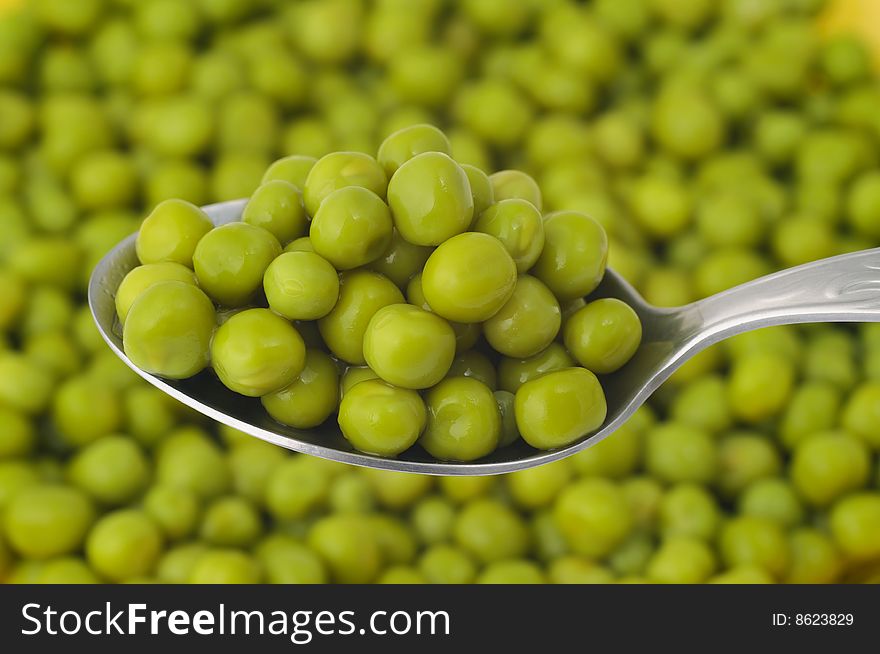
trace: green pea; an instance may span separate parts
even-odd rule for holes
[[[447,322],[432,313],[407,304],[396,304],[384,307],[375,313],[368,324],[363,343],[365,357],[370,368],[386,381],[402,388],[418,389],[431,387],[441,380],[449,371],[455,352],[455,335]]]
[[[806,348],[803,365],[805,377],[810,380],[827,381],[842,389],[849,389],[855,384],[858,373],[855,356],[854,341],[842,333],[828,330],[818,329]]]
[[[72,300],[69,294],[58,288],[40,285],[32,288],[29,300],[19,322],[20,333],[26,337],[57,330],[64,330],[71,319],[74,309]]]
[[[785,583],[836,583],[839,577],[842,567],[842,558],[839,551],[829,536],[819,530],[807,527],[803,527],[792,532],[789,537],[790,557],[790,563],[785,578]]]
[[[880,234],[880,174],[873,172],[867,172],[858,177],[850,187],[846,199],[846,217],[854,229],[860,234],[871,237],[875,237]]]
[[[329,492],[331,477],[327,471],[303,459],[287,459],[275,467],[268,479],[265,491],[265,504],[271,514],[278,520],[289,520],[303,517],[313,510],[321,506]]]
[[[387,277],[399,287],[404,288],[413,277],[420,272],[431,253],[431,248],[411,244],[402,237],[398,231],[394,230],[390,243],[383,254],[369,264],[369,268]]]
[[[325,156],[335,149],[336,138],[328,125],[320,120],[312,118],[299,118],[290,122],[281,134],[281,151],[294,151],[302,154],[296,156],[304,156],[312,159]],[[314,161],[308,170],[297,174],[304,176],[300,189],[305,191],[305,180],[314,164]]]
[[[880,435],[878,435],[878,419],[880,419],[880,385],[875,382],[866,382],[860,386],[852,393],[843,409],[841,420],[843,426],[851,433],[857,436],[875,450],[880,445]]]
[[[372,192],[381,199],[385,198],[388,181],[384,171],[376,160],[365,154],[354,152],[335,152],[321,157],[311,168],[306,178],[303,197],[308,214],[314,217],[325,198],[335,191],[350,186],[361,187]]]
[[[162,539],[158,528],[146,514],[134,509],[123,509],[106,515],[97,521],[86,542],[86,555],[91,566],[104,576],[115,581],[119,581],[145,575],[151,572],[161,553]]]
[[[551,343],[546,349],[531,357],[519,360],[502,357],[498,369],[499,386],[504,390],[514,393],[524,384],[549,372],[571,367],[576,364],[564,347],[557,343]]]
[[[513,145],[524,135],[532,118],[533,109],[530,102],[507,80],[487,78],[483,80],[465,83],[458,91],[452,108],[452,113],[456,120],[480,138],[491,144],[504,147]]]
[[[313,525],[308,535],[308,546],[318,553],[329,569],[332,579],[338,583],[366,583],[372,581],[379,573],[381,566],[381,551],[372,526],[364,517],[352,514],[326,516]]]
[[[446,376],[449,377],[472,377],[480,381],[494,391],[497,387],[497,380],[495,368],[489,358],[477,350],[469,350],[457,355],[454,358]]]
[[[458,545],[485,564],[524,555],[528,547],[528,532],[521,518],[509,508],[497,501],[488,499],[474,501],[466,505],[457,516],[454,528],[454,536]]]
[[[715,556],[707,544],[700,540],[679,537],[666,540],[659,548],[648,563],[647,572],[648,579],[660,583],[702,583],[713,574],[716,568]]]
[[[424,584],[428,583],[426,578],[417,570],[409,566],[397,565],[386,568],[375,583],[382,584],[391,584],[395,585],[408,584]]]
[[[716,482],[723,495],[732,496],[736,495],[756,480],[772,477],[778,474],[782,466],[780,454],[771,442],[761,435],[748,432],[735,432],[726,436],[719,442],[718,463],[719,467]]]
[[[145,185],[146,205],[153,206],[171,198],[178,198],[197,205],[205,204],[207,200],[207,178],[204,169],[197,163],[184,159],[166,162],[160,167],[149,172]]]
[[[290,155],[274,161],[267,169],[260,183],[265,184],[274,180],[280,180],[288,182],[297,188],[301,193],[305,186],[305,181],[309,172],[316,162],[316,158],[304,155]]]
[[[633,355],[640,344],[642,331],[640,321],[636,313],[625,303],[614,298],[607,298],[593,301],[573,314],[565,323],[564,332],[565,345],[578,361],[582,365],[592,371],[600,374],[613,372],[623,366]]]
[[[536,467],[512,473],[506,477],[507,486],[513,500],[517,505],[527,510],[532,510],[549,505],[567,485],[573,476],[573,468],[569,460],[561,460]]]
[[[380,257],[390,244],[392,236],[392,224],[391,215],[387,206],[378,195],[367,189],[356,186],[350,186],[336,190],[324,197],[311,223],[309,237],[316,252],[328,260],[339,270],[348,270],[368,263]]]
[[[192,571],[199,560],[209,549],[200,543],[188,543],[183,545],[178,545],[165,551],[156,566],[156,579],[173,584],[183,584],[187,582]]]
[[[521,437],[516,423],[514,406],[515,400],[514,394],[507,391],[500,390],[496,390],[493,394],[496,400],[501,420],[500,434],[497,448],[504,447],[512,444]]]
[[[461,167],[468,179],[471,190],[474,206],[472,226],[485,210],[495,203],[494,191],[488,176],[484,171],[473,165],[461,163]]]
[[[596,123],[594,130],[595,145],[597,152],[605,162],[616,168],[631,168],[644,157],[644,136],[640,123],[622,111],[605,113]]]
[[[255,555],[265,571],[266,581],[273,584],[321,584],[326,582],[327,573],[324,565],[318,556],[302,543],[293,538],[280,534],[272,534],[259,543],[255,551]]]
[[[739,498],[739,512],[743,515],[750,515],[775,521],[783,527],[788,528],[796,526],[803,520],[804,510],[800,500],[793,486],[781,479],[765,479],[756,482],[748,487]]]
[[[880,530],[880,495],[874,492],[862,492],[847,496],[833,506],[830,515],[829,524],[831,533],[836,543],[847,557],[856,561],[867,561],[875,559],[880,550],[876,538]]]
[[[594,445],[573,455],[570,460],[578,474],[582,476],[600,476],[610,478],[622,478],[633,472],[639,463],[642,452],[642,434],[629,421],[616,430],[612,438],[605,438]]]
[[[35,284],[45,284],[69,290],[80,277],[77,273],[82,260],[82,253],[78,245],[69,240],[55,237],[37,237],[26,241],[11,251],[8,261],[8,268],[26,281]]]
[[[723,431],[730,427],[732,420],[727,402],[726,384],[720,376],[714,375],[707,375],[696,380],[685,386],[673,400],[670,410],[670,415],[675,421],[680,422],[715,433]]]
[[[185,85],[191,62],[191,54],[189,49],[182,44],[172,41],[156,41],[144,45],[139,51],[135,58],[132,73],[132,84],[139,94],[150,96],[159,96],[181,90]]]
[[[193,584],[255,584],[260,583],[262,576],[262,570],[259,564],[253,557],[238,550],[230,549],[210,549],[197,557],[189,572],[187,582]]]
[[[607,584],[613,582],[613,575],[610,570],[583,557],[571,555],[566,555],[555,559],[551,562],[548,572],[549,580],[555,584]]]
[[[112,352],[108,350],[103,350],[94,354],[93,358],[85,373],[92,381],[99,385],[104,385],[110,389],[117,391],[124,391],[139,383],[139,377],[135,372]]]
[[[740,516],[730,520],[722,527],[719,543],[721,557],[727,566],[754,565],[777,578],[786,573],[789,562],[789,547],[783,531],[775,522],[762,518],[750,516]]]
[[[575,553],[590,557],[600,557],[608,554],[628,536],[634,524],[633,515],[620,488],[607,480],[596,478],[581,480],[567,486],[560,494],[554,504],[553,515],[570,548]]]
[[[380,549],[383,563],[395,565],[412,563],[415,558],[417,550],[417,544],[407,525],[403,521],[392,515],[374,514],[367,518],[374,530],[375,536]]]
[[[224,385],[240,394],[255,397],[274,392],[292,383],[302,371],[305,364],[305,346],[301,336],[290,323],[265,309],[249,309],[233,316],[219,327],[211,344],[211,357],[213,368]]]
[[[343,274],[340,280],[339,299],[331,312],[318,321],[319,332],[327,346],[335,356],[350,364],[361,365],[366,363],[363,350],[363,338],[370,320],[379,309],[389,305],[402,303],[404,299],[399,289],[387,278],[377,273],[366,271],[353,271]]]
[[[328,502],[332,512],[345,513],[369,513],[375,509],[375,494],[368,480],[356,473],[342,475],[335,479],[332,485]]]
[[[446,154],[439,152],[425,152],[410,159],[398,168],[388,183],[388,200],[394,219],[394,225],[404,239],[414,244],[423,246],[438,245],[455,235],[467,230],[473,218],[474,202],[467,176],[460,166]]]
[[[528,174],[518,170],[504,170],[491,174],[489,178],[493,192],[494,202],[500,202],[510,199],[521,199],[527,201],[540,212],[543,206],[540,188],[535,180]]]
[[[200,285],[211,298],[225,306],[241,306],[247,303],[262,284],[264,274],[268,266],[281,252],[280,244],[272,234],[264,229],[247,223],[230,223],[212,230],[200,240],[193,256],[193,264]]]
[[[418,569],[428,582],[434,584],[457,584],[472,583],[476,577],[477,569],[470,555],[461,548],[445,544],[436,544],[426,549],[419,558]]]
[[[34,110],[26,96],[12,90],[5,90],[0,96],[0,109],[4,117],[4,124],[0,132],[0,144],[5,149],[13,149],[26,142],[30,136],[35,122]]]
[[[421,277],[421,285],[424,296],[433,311],[447,319],[465,323],[481,322],[495,315],[513,294],[516,283],[516,270],[513,260],[498,240],[487,235],[478,233],[467,233],[452,237],[435,250],[428,259]]]
[[[266,269],[263,280],[263,286],[269,306],[273,311],[290,320],[314,320],[326,316],[333,308],[337,301],[339,293],[339,279],[335,269],[327,260],[312,251],[284,252],[272,261]]]
[[[95,511],[91,502],[85,494],[69,486],[41,484],[34,483],[23,487],[10,498],[3,515],[3,523],[6,540],[13,549],[26,558],[43,559],[74,552],[80,547],[95,517]]]
[[[244,547],[251,545],[260,535],[262,531],[262,519],[255,506],[247,499],[233,496],[216,499],[206,507],[201,519],[199,534],[201,540],[215,546]]]
[[[157,482],[171,487],[189,490],[202,499],[215,497],[227,491],[230,484],[230,474],[228,463],[219,447],[200,428],[186,427],[170,434],[160,445],[156,456],[155,477]]]
[[[394,387],[377,378],[360,382],[345,393],[339,407],[339,424],[345,438],[358,450],[385,456],[395,456],[412,446],[425,428],[426,418],[425,404],[415,391]]]
[[[138,266],[125,275],[116,292],[115,298],[116,310],[120,320],[123,324],[131,307],[144,291],[158,283],[166,281],[177,281],[196,285],[196,278],[192,270],[180,264],[172,262],[163,262]]]
[[[683,232],[689,225],[691,218],[691,200],[682,184],[674,180],[655,175],[644,177],[636,181],[631,189],[630,200],[631,209],[638,224],[656,238],[667,239]]]
[[[791,267],[833,255],[835,243],[834,231],[826,222],[810,216],[792,216],[781,221],[776,225],[773,237],[773,247],[777,258],[785,265]]]
[[[413,508],[409,518],[415,534],[422,543],[429,546],[449,541],[452,535],[456,512],[455,508],[446,500],[439,496],[432,495],[419,501]]]
[[[486,339],[493,348],[505,356],[523,358],[536,355],[545,349],[557,335],[561,322],[561,314],[558,303],[550,290],[534,277],[523,275],[518,278],[514,292],[508,301],[494,316],[484,323],[483,330]]]
[[[694,88],[669,90],[659,94],[652,113],[652,133],[662,147],[671,153],[682,158],[691,160],[703,158],[718,148],[724,142],[726,127],[722,114],[707,95]]]
[[[310,238],[307,236],[303,236],[292,241],[284,248],[283,252],[298,252],[302,251],[307,252],[315,252],[314,247],[312,246]]]
[[[70,481],[100,503],[114,505],[126,503],[138,495],[147,485],[150,472],[150,465],[146,457],[136,444],[122,436],[106,436],[93,442],[79,452],[70,463],[68,474]]]
[[[683,483],[675,486],[663,495],[658,506],[658,514],[660,531],[665,538],[678,538],[699,539],[709,542],[714,538],[721,522],[721,511],[715,498],[699,484]]]
[[[536,263],[544,246],[544,224],[540,213],[530,201],[518,198],[510,198],[497,201],[481,212],[473,225],[474,230],[492,235],[499,239],[513,259],[519,273],[524,273]]]
[[[341,378],[340,383],[340,397],[345,395],[352,387],[363,381],[371,379],[379,379],[378,375],[367,366],[348,366]]]
[[[148,386],[139,386],[126,389],[123,399],[123,407],[125,431],[144,446],[149,447],[153,446],[169,433],[180,418],[180,405],[173,399],[158,389]]]
[[[489,564],[477,578],[475,583],[484,584],[540,584],[547,583],[540,567],[533,562],[522,559],[513,559],[511,560],[494,562]]]
[[[517,425],[524,440],[535,448],[551,449],[565,446],[594,431],[604,422],[607,409],[604,394],[598,380],[590,371],[580,368],[568,368],[548,373],[525,383],[516,391],[515,412]]]
[[[16,457],[24,457],[31,453],[36,443],[37,435],[35,428],[28,418],[13,409],[0,406],[0,431],[4,436],[0,444],[0,460]]]
[[[713,478],[718,466],[718,451],[710,435],[706,432],[700,429],[673,422],[651,429],[646,436],[646,468],[654,475],[668,482],[691,482],[706,483]]]
[[[750,423],[757,423],[780,412],[789,398],[794,380],[794,372],[792,364],[785,358],[777,354],[757,354],[742,358],[734,362],[728,386],[728,400],[735,416]]]
[[[166,538],[170,540],[179,540],[192,534],[196,526],[200,511],[199,501],[197,496],[191,491],[185,488],[180,488],[164,485],[156,485],[149,490],[143,499],[143,510],[159,527]]]
[[[269,443],[248,437],[247,440],[235,446],[229,454],[228,459],[232,477],[232,485],[236,494],[244,497],[258,504],[262,503],[268,479],[275,467],[285,460],[284,449]]]
[[[268,165],[264,155],[273,150],[278,137],[280,119],[279,108],[267,95],[253,90],[239,90],[220,99],[216,120],[216,138],[222,150],[235,154],[258,155],[263,163],[248,175],[248,185],[251,191],[257,187]],[[251,60],[249,73],[257,73],[251,77],[259,77],[265,74],[265,68]],[[295,93],[297,81],[293,72],[289,89]],[[273,57],[275,52],[265,52],[266,57]]]
[[[730,191],[711,193],[697,207],[695,220],[698,231],[707,242],[716,247],[751,247],[756,245],[764,235],[765,221],[756,204],[749,199]]]
[[[774,578],[766,571],[762,568],[754,565],[741,565],[731,568],[723,573],[716,575],[708,580],[708,583],[717,584],[770,584],[775,583]]]
[[[379,501],[384,507],[398,511],[410,507],[429,491],[432,485],[432,478],[428,476],[366,468],[361,471],[369,483]]]
[[[386,138],[379,147],[377,159],[390,178],[402,164],[420,154],[427,152],[439,152],[449,155],[451,154],[451,147],[447,138],[441,131],[432,125],[424,124],[418,124],[403,128],[393,133]]]
[[[261,184],[250,198],[243,211],[241,220],[246,223],[266,229],[281,243],[285,244],[305,234],[308,225],[300,190],[294,185],[279,178]]]
[[[446,378],[430,390],[425,398],[427,409],[427,425],[419,443],[433,456],[440,459],[466,461],[477,459],[488,454],[497,447],[501,425],[499,409],[491,390],[481,382],[469,377]]]
[[[123,334],[123,345],[126,354],[134,365],[146,372],[173,379],[181,379],[195,375],[207,366],[209,358],[209,344],[214,333],[215,323],[214,306],[205,294],[193,284],[177,281],[168,281],[155,284],[143,291],[127,313]]]
[[[45,562],[42,566],[36,583],[43,584],[94,584],[101,583],[98,577],[80,557],[60,557]]]
[[[212,229],[211,220],[199,208],[185,201],[172,199],[164,201],[157,205],[144,221],[136,241],[137,255],[142,264],[165,262],[174,262],[192,268],[194,251],[200,239]]]
[[[113,432],[121,427],[123,418],[121,401],[117,391],[86,376],[78,375],[69,379],[59,386],[52,401],[52,421],[64,441],[70,445],[77,447],[92,443],[97,439]]]
[[[462,504],[485,495],[489,494],[496,483],[496,479],[490,476],[450,476],[439,478],[439,486],[444,496],[455,504]]]
[[[807,437],[796,447],[791,464],[790,476],[794,485],[807,502],[815,506],[826,506],[846,493],[861,488],[867,481],[869,473],[870,455],[864,444],[856,438],[847,434],[830,432],[817,434]]]
[[[0,402],[12,409],[28,414],[35,414],[40,412],[49,404],[55,383],[51,374],[19,353],[0,350]]]
[[[608,251],[607,237],[601,226],[592,218],[576,212],[559,212],[545,216],[544,223],[545,243],[544,248],[533,269],[533,274],[546,285],[560,301],[568,301],[587,295],[596,288],[604,275]]]
[[[303,429],[312,428],[324,422],[337,409],[339,398],[339,377],[336,365],[329,355],[314,349],[307,349],[304,366],[298,377],[290,384],[261,398],[261,402],[271,416],[280,423]]]

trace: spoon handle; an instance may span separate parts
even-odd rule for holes
[[[880,322],[880,247],[827,258],[765,276],[701,300],[684,308],[690,313],[698,316],[696,331],[700,332],[702,341],[714,342],[739,333],[763,327],[788,324],[826,322]]]

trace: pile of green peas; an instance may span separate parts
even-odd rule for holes
[[[473,461],[520,439],[541,449],[563,448],[602,425],[608,408],[597,374],[614,373],[632,357],[641,341],[641,324],[635,311],[617,298],[588,299],[604,277],[608,238],[600,224],[582,212],[562,211],[543,216],[540,188],[527,173],[510,169],[492,174],[454,161],[446,134],[431,125],[418,124],[393,132],[380,145],[376,159],[360,152],[334,152],[319,159],[293,154],[272,164],[244,208],[240,221],[214,228],[204,211],[182,200],[164,200],[144,219],[135,244],[140,263],[121,281],[115,298],[127,356],[142,370],[170,379],[190,378],[210,366],[228,390],[259,399],[269,415],[282,424],[301,429],[317,428],[335,414],[344,437],[359,451],[394,457],[418,443],[431,455],[441,460]]]
[[[820,41],[812,26],[823,0],[460,0],[77,0],[33,0],[0,18],[0,580],[11,583],[164,582],[612,583],[814,583],[880,580],[880,332],[874,326],[782,328],[753,333],[708,350],[682,368],[645,408],[612,437],[570,459],[521,473],[491,478],[432,478],[355,469],[286,452],[207,421],[142,382],[106,349],[84,304],[83,288],[94,264],[161,202],[174,198],[196,205],[252,196],[271,162],[295,152],[318,159],[339,150],[375,155],[386,136],[411,124],[436,123],[448,136],[453,160],[485,170],[521,169],[538,182],[545,214],[574,210],[594,217],[608,233],[609,264],[658,305],[679,305],[776,269],[824,256],[880,244],[880,94],[864,43],[844,35]],[[495,372],[516,379],[517,365]]]

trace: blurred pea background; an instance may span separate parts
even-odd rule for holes
[[[873,0],[317,0],[0,0],[0,580],[12,583],[169,582],[607,583],[612,582],[811,583],[880,580],[880,328],[824,326],[759,331],[712,348],[689,363],[617,435],[567,460],[499,478],[435,478],[362,470],[294,454],[208,422],[143,383],[105,348],[83,301],[91,267],[159,201],[174,196],[199,204],[248,196],[274,158],[295,153],[317,156],[342,148],[372,153],[395,128],[426,121],[448,130],[456,159],[490,170],[520,167],[540,180],[547,210],[577,209],[599,218],[611,236],[611,264],[657,305],[680,305],[782,267],[880,244],[880,89],[877,76],[880,2]]]

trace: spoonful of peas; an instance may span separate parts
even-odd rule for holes
[[[113,352],[144,379],[184,404],[220,422],[264,440],[289,449],[346,463],[406,472],[448,475],[474,475],[512,472],[560,459],[598,443],[619,428],[677,368],[704,348],[736,334],[768,326],[812,322],[880,322],[880,248],[833,257],[775,273],[682,307],[662,308],[651,306],[624,280],[610,268],[588,300],[616,298],[630,306],[641,320],[642,340],[636,352],[622,368],[601,378],[607,404],[607,416],[599,429],[566,446],[553,450],[537,450],[521,440],[472,462],[441,462],[416,445],[393,459],[357,451],[330,419],[317,429],[294,429],[273,420],[257,400],[230,392],[214,375],[204,372],[186,379],[172,380],[147,373],[134,364],[124,352],[115,297],[121,281],[138,263],[135,234],[115,247],[95,268],[88,289],[89,303],[98,328]],[[239,220],[246,202],[242,200],[211,205],[203,209],[216,227]]]

